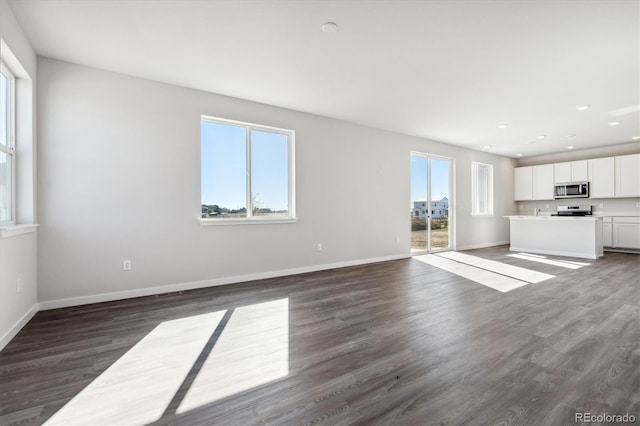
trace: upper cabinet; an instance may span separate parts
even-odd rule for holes
[[[640,154],[634,154],[632,155],[619,156],[615,157],[615,197],[640,197]]]
[[[582,161],[578,161],[559,163],[553,164],[554,172],[554,183],[558,183],[581,182],[588,181],[588,163],[586,159]]]
[[[514,198],[516,201],[531,200],[549,200],[553,199],[554,184],[553,179],[554,170],[553,165],[541,165],[535,166],[515,168],[514,173]]]
[[[515,168],[514,173],[514,198],[516,201],[527,200],[532,200],[533,195],[533,185],[532,180],[533,176],[532,171],[533,167],[521,167],[519,168]]]
[[[615,197],[615,164],[614,157],[608,157],[588,160],[588,170],[590,190],[590,198],[611,198]]]
[[[590,160],[576,161],[569,161],[565,163],[543,164],[538,166],[516,167],[514,173],[514,201],[537,200],[553,200],[554,186],[561,183],[578,182],[589,182],[589,198],[619,198],[640,197],[640,153],[615,157],[595,158]]]
[[[554,165],[549,164],[547,165],[543,165],[533,166],[533,188],[532,190],[533,194],[532,200],[550,200],[554,199]]]

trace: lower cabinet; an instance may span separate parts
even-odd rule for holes
[[[625,249],[640,249],[640,217],[605,217],[603,223],[603,245],[607,247]]]
[[[612,247],[613,243],[613,237],[612,239],[613,231],[612,218],[608,217],[604,217],[606,218],[603,218],[603,246],[606,247]]]

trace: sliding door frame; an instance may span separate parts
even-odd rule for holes
[[[418,255],[437,252],[456,250],[456,216],[457,212],[456,203],[455,180],[456,172],[455,174],[456,165],[455,158],[439,155],[416,151],[410,151],[410,157],[417,157],[424,158],[427,162],[427,181],[425,182],[427,189],[427,230],[427,248],[424,250],[413,250],[411,247],[411,237],[409,240],[411,255]],[[431,211],[432,193],[431,195],[432,170],[431,161],[432,159],[444,161],[448,161],[450,165],[449,170],[449,198],[448,225],[448,238],[449,246],[445,248],[432,249],[431,244]],[[411,200],[411,182],[409,188],[409,194]],[[409,161],[410,170],[409,174],[411,175],[411,161]]]

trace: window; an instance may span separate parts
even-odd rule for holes
[[[3,62],[0,62],[0,224],[11,224],[15,223],[15,109],[15,78],[13,74]]]
[[[294,192],[294,131],[202,116],[201,124],[201,224],[251,222],[256,223],[295,220]]]
[[[488,164],[472,162],[472,215],[493,215],[493,166]]]

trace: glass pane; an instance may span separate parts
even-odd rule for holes
[[[477,196],[478,200],[478,214],[488,214],[488,207],[487,203],[488,199],[488,169],[484,166],[479,165],[478,168]]]
[[[241,127],[202,121],[201,126],[201,190],[202,218],[243,218],[247,216],[246,201],[246,129]]]
[[[252,212],[254,216],[287,216],[289,211],[288,204],[288,173],[288,136],[282,134],[251,130],[251,168]]]
[[[411,156],[411,162],[410,166],[411,174],[411,235],[411,249],[416,250],[427,250],[427,216],[428,212],[427,191],[427,159],[422,157],[415,156]]]
[[[9,82],[8,78],[4,74],[0,73],[0,144],[5,146],[9,146],[10,135],[9,132],[9,103],[9,93],[10,95],[9,86]]]
[[[12,203],[13,199],[12,194],[12,178],[13,156],[9,155],[4,152],[0,151],[0,221],[9,221],[13,220],[12,215]]]
[[[431,159],[431,177],[430,181],[431,187],[431,224],[430,228],[431,236],[431,249],[443,249],[449,247],[449,200],[450,196],[449,191],[450,185],[449,181],[450,171],[450,161],[446,160]]]

